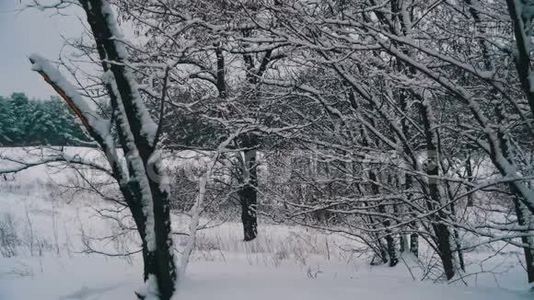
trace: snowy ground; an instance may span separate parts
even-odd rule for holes
[[[201,300],[208,299],[232,300],[251,299],[263,300],[282,299],[299,299],[314,300],[337,299],[393,299],[436,299],[481,299],[531,299],[532,295],[525,292],[513,292],[498,288],[480,288],[444,285],[427,282],[417,282],[384,268],[350,268],[332,265],[325,266],[316,277],[297,267],[291,266],[272,267],[259,265],[250,265],[240,262],[197,262],[192,263],[186,279],[180,287],[175,299]],[[131,292],[139,286],[138,264],[129,265],[124,261],[91,257],[76,258],[57,258],[31,262],[19,259],[21,271],[23,262],[42,268],[34,274],[25,276],[13,274],[9,276],[3,274],[0,283],[0,299],[43,299],[133,299]]]
[[[206,299],[247,299],[264,300],[281,299],[332,300],[359,299],[531,299],[533,295],[525,285],[525,276],[514,249],[505,248],[491,258],[484,248],[467,254],[466,260],[471,263],[467,277],[451,284],[435,283],[428,279],[421,281],[424,273],[411,258],[407,257],[397,267],[369,266],[369,258],[347,250],[359,247],[355,242],[335,235],[327,235],[305,228],[261,224],[259,239],[246,243],[242,242],[239,223],[229,223],[199,232],[198,248],[174,299],[202,300]],[[93,239],[122,232],[115,223],[98,216],[98,211],[110,205],[83,193],[66,193],[56,185],[72,175],[67,170],[50,175],[51,169],[40,167],[20,173],[17,178],[0,179],[0,234],[0,241],[12,241],[13,248],[0,247],[0,300],[97,299],[134,299],[133,292],[142,285],[140,259],[138,255],[127,258],[82,253],[85,248],[81,236],[92,237],[91,244],[95,249],[110,253],[136,250],[136,234],[126,234],[119,239],[97,241]],[[175,226],[182,227],[186,226],[186,220],[176,217]],[[178,248],[186,242],[177,238]],[[414,277],[407,271],[408,264]]]

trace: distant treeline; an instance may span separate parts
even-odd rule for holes
[[[65,105],[55,97],[45,100],[37,99],[29,100],[24,93],[14,93],[8,97],[0,97],[0,146],[66,145],[72,146],[85,144],[89,141],[77,124],[73,115]]]

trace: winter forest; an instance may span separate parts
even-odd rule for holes
[[[534,295],[534,22],[534,0],[23,0],[15,1],[20,14],[31,10],[37,18],[75,18],[80,28],[75,37],[64,37],[60,50],[52,56],[40,54],[41,49],[17,49],[25,58],[24,69],[35,75],[33,84],[44,83],[50,88],[49,100],[29,99],[21,89],[0,97],[0,300],[63,299],[137,299],[154,300],[199,299],[313,300],[384,299],[532,299]]]

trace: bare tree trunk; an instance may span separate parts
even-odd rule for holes
[[[509,183],[509,189],[513,195],[512,197],[518,225],[529,227],[533,215],[529,209],[524,205],[520,198],[521,196],[515,185]],[[525,259],[527,276],[528,282],[530,283],[534,282],[534,240],[532,236],[521,235],[521,240],[523,244],[523,250]],[[504,157],[510,159],[511,154],[508,140],[506,136],[503,132],[499,131],[498,134],[498,138]],[[498,105],[495,110],[498,119],[501,123],[505,119],[504,108],[502,105]],[[523,233],[527,234],[528,230]]]
[[[151,180],[150,183],[153,194],[154,223],[154,228],[156,236],[156,250],[154,256],[149,255],[150,264],[154,263],[154,267],[153,274],[156,274],[158,284],[158,288],[161,300],[170,299],[174,292],[177,272],[174,260],[171,226],[170,209],[168,194],[166,191],[162,191],[159,187],[159,183]]]
[[[428,176],[428,194],[431,199],[427,199],[427,206],[430,211],[434,210],[442,205],[441,193],[439,189],[437,176],[439,175],[439,162],[437,142],[437,137],[434,131],[435,127],[434,117],[428,100],[423,100],[420,106],[425,132],[426,148],[427,152],[426,173]],[[451,242],[452,238],[448,225],[446,223],[447,216],[442,207],[431,218],[431,223],[435,236],[434,238],[437,246],[438,254],[441,260],[445,275],[448,281],[455,276],[455,270],[453,254]]]
[[[103,66],[111,71],[116,81],[116,90],[110,88],[109,93],[115,97],[120,97],[121,102],[119,106],[123,106],[125,118],[124,122],[128,122],[135,144],[135,149],[130,149],[128,131],[124,126],[118,125],[119,134],[122,138],[122,145],[126,154],[137,150],[144,168],[133,166],[140,162],[131,161],[130,175],[133,180],[129,184],[132,190],[133,203],[144,203],[147,191],[142,187],[142,183],[135,181],[143,177],[148,181],[151,195],[153,220],[154,224],[147,223],[147,213],[142,211],[144,217],[145,229],[139,232],[143,241],[145,272],[144,277],[145,281],[150,280],[150,276],[154,274],[157,284],[159,296],[162,300],[170,299],[175,289],[176,269],[173,254],[170,221],[170,209],[167,191],[162,190],[159,182],[155,182],[162,173],[158,165],[159,161],[150,163],[154,150],[152,145],[154,141],[150,142],[142,133],[143,129],[143,121],[140,116],[138,99],[134,99],[135,90],[126,70],[125,66],[117,63]],[[114,40],[116,34],[110,26],[111,12],[107,11],[101,0],[82,1],[98,48],[102,50],[100,54],[103,61],[108,60],[121,63],[124,59]],[[155,241],[146,240],[149,236],[146,230],[153,230]],[[146,174],[138,174],[143,169]],[[155,242],[155,248],[149,246]],[[155,174],[148,174],[151,170]],[[148,229],[147,226],[154,226]],[[140,209],[145,210],[145,206]]]
[[[471,161],[471,155],[468,155],[465,165],[467,178],[467,180],[470,184],[473,180],[473,173]],[[467,205],[468,207],[472,207],[474,205],[473,194],[474,193],[469,193],[467,197]],[[468,185],[466,189],[467,191],[468,192],[472,190],[471,186]]]
[[[531,80],[532,70],[529,52],[530,44],[530,38],[526,33],[532,22],[532,14],[522,11],[515,0],[506,0],[513,27],[517,49],[515,57],[516,68],[519,75],[520,82],[527,99],[531,110],[534,114],[534,91]],[[522,197],[520,192],[515,185],[510,184],[510,189],[514,195],[513,200],[515,208],[518,224],[522,226],[528,226],[532,217],[532,211],[523,204],[525,201]],[[521,236],[522,243],[526,246],[523,247],[526,264],[528,283],[534,282],[534,242],[532,236]],[[504,156],[509,157],[509,151],[507,141],[501,132],[500,137],[503,149]],[[502,108],[497,108],[499,117],[502,118],[503,114],[500,112]]]
[[[409,236],[409,251],[416,257],[418,257],[419,245],[418,222],[413,208],[409,206],[405,207],[410,211],[413,219],[409,225],[411,232]],[[404,177],[404,190],[408,191],[406,194],[406,198],[407,202],[411,202],[414,194],[410,191],[413,187],[413,178],[410,174],[405,174]],[[399,93],[399,97],[400,107],[404,114],[408,114],[408,105],[407,101],[408,97],[408,90],[401,90]],[[401,119],[401,132],[404,137],[408,137],[410,133],[409,132],[409,127],[407,123],[406,118]],[[408,156],[410,152],[406,145],[403,145],[403,150]],[[403,245],[408,243],[408,241],[400,240]],[[414,168],[416,166],[411,166]]]
[[[449,181],[445,180],[443,184],[446,192],[447,200],[450,204],[449,205],[450,210],[448,218],[454,222],[454,225],[452,226],[455,249],[458,258],[459,266],[461,270],[465,271],[465,265],[463,252],[459,233],[459,229],[457,225],[456,226],[457,220],[455,203],[453,202],[454,196]],[[438,131],[436,135],[438,143],[438,153],[442,153],[442,149],[441,136]],[[437,161],[440,163],[440,168],[444,174],[448,174],[448,167],[444,167],[443,161],[441,159]]]
[[[528,236],[522,235],[521,240],[523,244],[523,249],[525,260],[526,267],[527,277],[529,283],[534,283],[534,241],[532,236]],[[514,196],[514,202],[517,220],[519,225],[529,227],[530,223],[530,219],[532,219],[530,212],[517,198],[519,196]],[[528,231],[525,231],[524,234],[528,234]]]
[[[385,233],[386,247],[385,251],[387,254],[388,260],[391,267],[395,266],[398,262],[398,257],[395,245],[395,241],[393,237],[389,228],[391,224],[390,220],[385,217],[382,223],[385,229]],[[377,182],[378,178],[374,171],[369,171],[369,177],[371,181],[371,187],[373,195],[378,195],[380,191],[379,192],[379,187]],[[386,207],[382,204],[378,204],[378,211],[384,215],[386,214]]]
[[[249,241],[255,239],[257,236],[257,150],[253,147],[257,146],[253,143],[254,137],[246,137],[242,140],[246,140],[243,144],[247,149],[243,151],[243,170],[242,174],[243,183],[238,193],[241,207],[241,214],[244,236],[244,241]]]
[[[76,115],[91,137],[97,142],[104,152],[111,168],[111,174],[117,182],[121,192],[136,224],[141,241],[144,264],[144,279],[148,288],[145,294],[137,296],[143,298],[150,296],[162,300],[169,300],[174,293],[177,274],[174,258],[169,199],[164,183],[165,175],[161,167],[161,158],[156,149],[158,135],[157,128],[141,98],[135,80],[128,67],[127,51],[117,38],[121,36],[110,4],[104,0],[79,0],[81,6],[85,12],[96,46],[103,70],[106,74],[103,82],[109,96],[114,116],[110,119],[102,118],[88,107],[87,102],[67,80],[53,67],[40,57],[33,55],[30,59],[34,70],[40,73],[47,82],[54,88]],[[123,169],[119,161],[116,144],[110,131],[114,124],[123,153],[127,170]]]
[[[530,77],[532,70],[530,58],[530,38],[527,34],[532,21],[532,13],[526,10],[531,8],[524,3],[520,3],[526,1],[510,0],[506,0],[508,9],[512,23],[516,43],[515,62],[521,86],[527,98],[531,112],[534,113],[534,91]]]
[[[405,233],[401,232],[399,235],[399,252],[402,253],[403,253],[409,250],[409,241],[408,237]],[[399,209],[399,205],[401,209],[403,207],[398,204],[395,204],[393,207],[394,212],[397,216],[398,215],[401,213]]]
[[[465,271],[465,266],[464,255],[462,250],[460,238],[458,229],[455,225],[453,232],[454,234],[454,240],[455,242],[459,265],[461,269],[461,270]],[[453,202],[450,206],[451,210],[451,214],[455,221],[456,221],[456,219],[455,206]],[[449,187],[446,188],[449,189]]]
[[[419,237],[417,230],[418,230],[417,222],[415,219],[415,214],[413,214],[414,219],[410,224],[410,230],[412,231],[410,235],[409,244],[409,249],[412,254],[416,257],[418,257],[419,243],[418,237]],[[405,189],[407,190],[411,189],[413,185],[412,178],[410,175],[406,175]],[[412,197],[412,193],[408,193],[407,196],[407,200],[410,201]]]

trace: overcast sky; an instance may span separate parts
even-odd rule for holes
[[[27,9],[21,12],[16,10],[22,8],[18,0],[0,0],[0,96],[7,96],[14,92],[24,92],[31,98],[48,98],[55,93],[35,72],[31,71],[31,67],[27,57],[34,52],[50,59],[57,58],[63,44],[63,39],[61,35],[68,37],[76,37],[80,35],[81,26],[75,17],[65,17],[56,15],[51,11],[44,12],[33,9]]]

